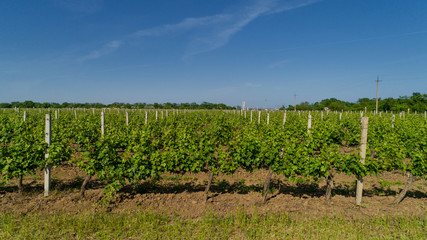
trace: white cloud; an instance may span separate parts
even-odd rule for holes
[[[238,6],[221,14],[196,18],[187,18],[175,24],[168,24],[152,28],[139,30],[125,37],[120,41],[117,40],[109,43],[118,42],[119,44],[110,46],[106,45],[99,50],[94,51],[79,60],[95,59],[111,53],[122,45],[125,40],[131,38],[136,38],[159,37],[174,33],[183,33],[191,31],[195,31],[191,40],[190,39],[186,50],[184,54],[184,59],[189,58],[192,56],[217,49],[227,44],[232,36],[243,29],[247,25],[256,19],[264,15],[275,14],[301,7],[306,6],[318,1],[318,0],[256,0],[252,1],[246,1],[250,3],[243,6]]]
[[[187,31],[202,27],[216,25],[214,24],[219,24],[223,23],[231,18],[231,15],[225,14],[221,14],[217,15],[209,16],[197,18],[187,18],[180,22],[176,24],[169,24],[155,28],[140,30],[130,35],[133,37],[153,37],[166,35],[171,33],[178,32]]]
[[[105,55],[106,55],[110,54],[118,49],[123,43],[123,41],[117,40],[113,40],[115,41],[111,41],[104,45],[101,49],[92,51],[87,55],[84,56],[78,59],[76,59],[80,62],[92,59],[96,59]]]
[[[270,69],[279,68],[284,66],[292,62],[292,60],[290,59],[287,59],[279,61],[269,64],[268,67]]]

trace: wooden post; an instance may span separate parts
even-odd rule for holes
[[[258,124],[260,124],[261,112],[259,110],[258,115]]]
[[[269,123],[269,113],[267,113],[267,126]]]
[[[74,114],[76,119],[77,119],[77,115],[76,110],[74,110]]]
[[[126,126],[129,126],[129,115],[127,111],[126,114]]]
[[[360,160],[362,164],[365,164],[366,150],[367,144],[368,124],[368,117],[363,117],[362,120],[362,130],[361,134],[360,151]],[[362,176],[358,176],[356,190],[356,205],[360,205],[362,200],[363,184],[363,178]]]
[[[50,177],[51,173],[51,167],[50,165],[46,165],[44,171],[44,195],[45,197],[49,196],[50,185],[51,181]],[[45,141],[49,147],[51,144],[51,121],[50,114],[46,114],[45,123]],[[49,155],[47,152],[45,155],[46,160],[49,156]]]
[[[253,118],[253,111],[251,110],[250,118],[250,122],[252,122]]]
[[[156,121],[158,121],[158,111],[156,109]]]
[[[58,119],[58,110],[55,110],[55,119]]]
[[[340,123],[342,119],[342,113],[340,113],[339,117]]]
[[[93,107],[92,112],[94,116],[95,114],[95,109]]]
[[[148,112],[146,111],[145,111],[145,125],[147,125],[148,119],[147,120],[148,116]]]
[[[101,136],[104,136],[105,119],[105,112],[101,112]]]
[[[311,125],[312,121],[312,117],[310,113],[308,116],[308,119],[307,132],[310,133]]]
[[[24,123],[26,120],[26,111],[24,111],[23,118]]]

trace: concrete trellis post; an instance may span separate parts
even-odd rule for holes
[[[51,181],[50,177],[51,175],[51,167],[50,165],[46,165],[44,171],[44,195],[45,197],[49,196],[50,185]],[[48,145],[49,147],[51,144],[51,121],[50,114],[46,114],[45,121],[45,141]],[[46,152],[45,157],[46,160],[49,156],[49,153]]]
[[[311,125],[312,121],[312,117],[310,113],[308,116],[308,117],[307,132],[310,133]]]
[[[362,164],[365,164],[366,152],[367,143],[368,125],[368,117],[363,117],[362,120],[362,130],[361,134],[360,151],[360,160]],[[359,176],[358,176],[356,188],[356,205],[360,205],[362,200],[363,186],[363,177]]]
[[[149,112],[145,111],[145,125],[147,125],[148,119],[148,113]]]
[[[284,126],[286,122],[286,116],[287,118],[286,113],[287,112],[284,112],[283,119],[283,126]]]
[[[105,112],[101,112],[101,136],[104,136],[105,122]]]

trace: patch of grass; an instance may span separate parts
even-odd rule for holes
[[[194,180],[195,181],[199,179],[196,177],[190,177],[184,176],[182,179],[185,181]]]
[[[399,186],[404,185],[404,183],[398,180],[399,181],[392,182],[381,179],[378,180],[378,181],[382,187],[387,188],[389,188],[391,186]]]
[[[42,177],[38,175],[34,175],[32,176],[34,181],[37,181],[42,179]]]
[[[249,214],[244,211],[237,210],[235,213],[224,216],[208,213],[199,219],[183,219],[177,215],[171,216],[147,211],[135,213],[123,213],[119,214],[107,213],[92,213],[64,214],[60,213],[44,215],[40,214],[22,215],[0,213],[0,239],[6,239],[427,239],[425,228],[427,221],[426,215],[420,217],[410,216],[388,217],[381,216],[362,219],[351,219],[340,217],[326,217],[315,219],[307,217],[292,217],[284,213],[263,215],[258,213]]]
[[[173,175],[171,176],[166,177],[163,179],[173,181],[178,181],[182,179],[181,177],[176,175]]]

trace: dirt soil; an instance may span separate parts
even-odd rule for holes
[[[230,176],[224,175],[215,176],[207,202],[204,191],[208,178],[208,173],[189,174],[163,174],[160,179],[144,181],[137,185],[124,187],[108,204],[102,204],[105,183],[95,179],[89,184],[84,198],[80,197],[79,190],[85,176],[83,172],[73,165],[67,164],[52,170],[52,189],[49,197],[43,197],[43,174],[39,172],[33,176],[26,176],[23,181],[25,189],[23,194],[18,193],[16,180],[0,187],[0,212],[13,212],[19,214],[44,213],[48,214],[89,212],[106,211],[116,213],[130,213],[146,210],[173,215],[177,215],[192,219],[203,217],[208,212],[220,215],[227,215],[242,209],[249,213],[255,212],[264,214],[275,213],[284,213],[292,215],[306,215],[317,218],[336,216],[348,218],[360,218],[374,216],[398,216],[402,215],[421,216],[426,214],[427,202],[427,184],[425,180],[419,179],[414,182],[406,198],[398,205],[391,204],[395,197],[406,183],[407,178],[400,173],[385,173],[380,176],[369,176],[364,178],[364,190],[363,203],[361,207],[355,206],[355,177],[341,174],[335,176],[333,194],[331,200],[327,201],[324,196],[326,182],[321,180],[318,184],[314,183],[295,184],[285,180],[283,176],[273,175],[268,201],[262,205],[262,192],[264,180],[267,175],[267,170],[261,170],[251,173],[240,170]]]

